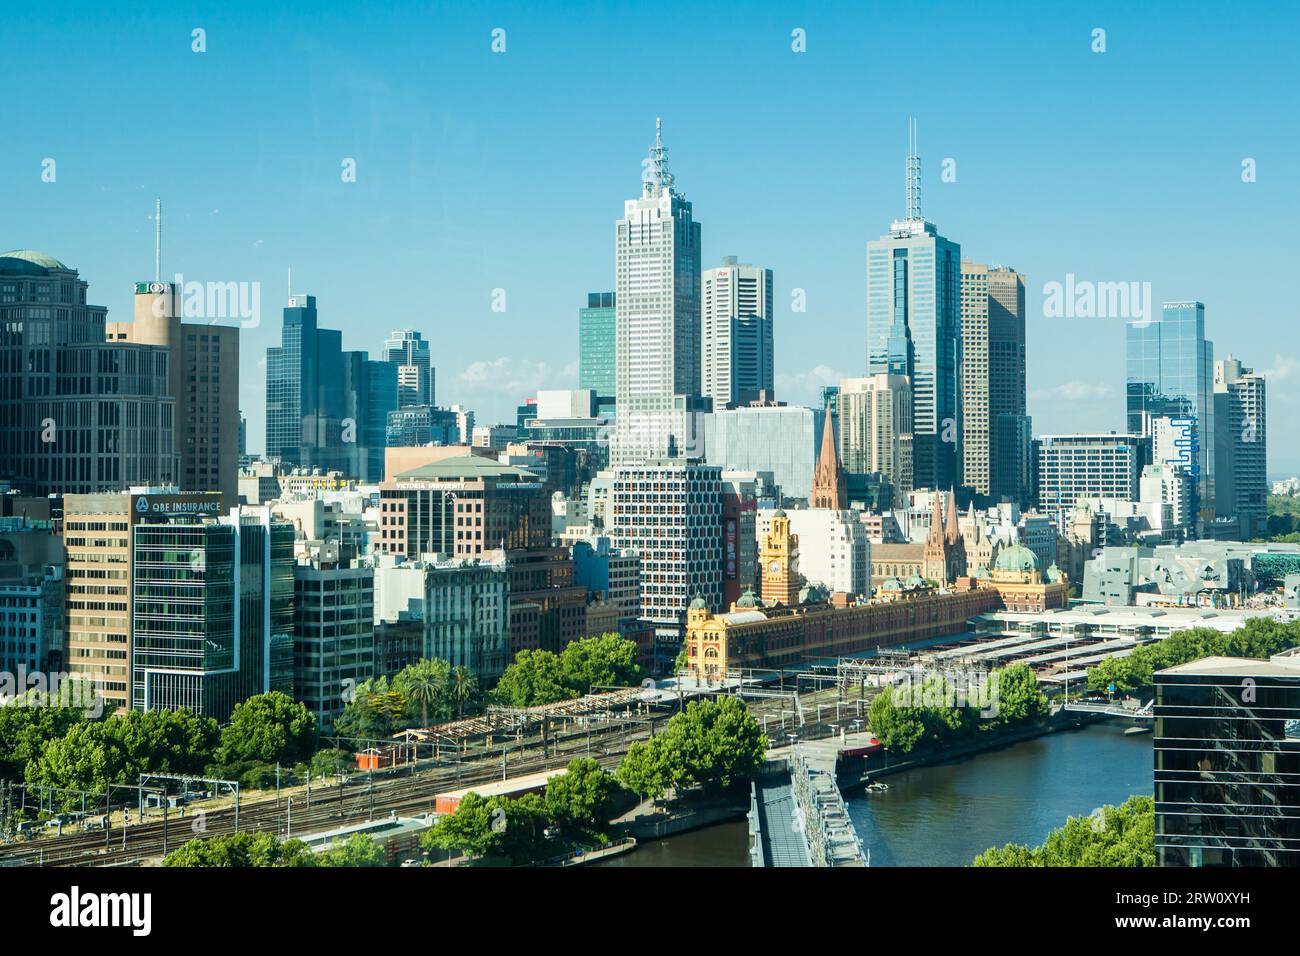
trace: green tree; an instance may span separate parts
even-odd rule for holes
[[[140,712],[132,711],[101,721],[81,721],[73,723],[61,737],[49,740],[42,745],[39,756],[26,764],[25,777],[28,783],[103,793],[111,783],[134,783],[142,772],[177,773],[200,773],[211,759],[218,739],[217,722],[183,709]],[[80,801],[69,796],[69,805],[79,805]]]
[[[925,735],[926,731],[919,708],[897,706],[894,702],[894,687],[887,687],[872,700],[868,713],[869,728],[886,749],[899,753],[909,753]]]
[[[1004,725],[1038,722],[1046,718],[1049,712],[1049,702],[1039,687],[1036,675],[1030,667],[1023,663],[1015,663],[995,672],[997,683],[997,720]]]
[[[665,763],[663,749],[657,746],[655,740],[647,741],[638,741],[632,744],[616,769],[615,778],[624,787],[644,799],[656,799],[662,795],[669,785],[669,774]]]
[[[451,670],[448,691],[449,700],[455,705],[458,718],[463,718],[467,707],[471,707],[477,703],[479,692],[478,680],[469,669],[459,664]]]
[[[393,688],[405,698],[413,707],[418,708],[420,727],[430,726],[430,715],[431,711],[439,720],[445,720],[449,715],[448,685],[450,668],[446,661],[423,659],[402,670],[393,680]]]
[[[472,791],[462,799],[456,811],[440,818],[420,840],[425,849],[459,850],[472,857],[483,858],[504,858],[515,864],[534,862],[543,858],[549,853],[544,835],[550,816],[542,798],[536,794],[528,794],[515,800],[496,797],[486,798]]]
[[[495,689],[496,696],[505,704],[516,707],[527,707],[570,699],[575,694],[567,684],[559,656],[549,651],[524,649],[519,652],[515,661],[506,668]]]
[[[319,778],[333,776],[352,768],[354,759],[353,755],[348,750],[331,748],[322,750],[313,755],[307,766],[313,777]]]
[[[0,705],[0,779],[17,779],[23,776],[26,765],[37,758],[45,742],[64,736],[71,727],[87,719],[85,710],[81,707],[49,706],[48,695],[30,691],[7,705]]]
[[[743,700],[733,696],[724,696],[714,700],[691,701],[684,711],[674,716],[653,743],[661,749],[670,784],[678,791],[698,786],[710,793],[723,792],[752,778],[765,760],[767,738]]]
[[[217,759],[220,764],[232,764],[244,761],[256,761],[291,765],[310,756],[316,746],[316,723],[314,715],[300,702],[296,702],[282,692],[274,691],[248,698],[235,707],[229,724],[222,730]]]
[[[380,676],[358,685],[352,698],[345,706],[342,714],[335,721],[334,728],[337,736],[361,740],[375,740],[389,737],[403,725],[408,702],[401,693],[393,689],[388,677]]]
[[[565,773],[553,777],[545,787],[544,799],[549,815],[552,819],[586,829],[600,828],[608,823],[614,812],[617,785],[613,777],[592,758],[579,758],[570,762]]]
[[[560,664],[564,683],[578,696],[589,693],[593,686],[637,686],[643,678],[643,671],[637,661],[637,648],[635,642],[622,639],[618,633],[607,632],[597,637],[590,637],[571,642],[560,653]]]
[[[308,867],[317,864],[307,844],[297,840],[281,841],[272,834],[265,832],[255,833],[243,832],[238,834],[191,840],[165,857],[163,866],[182,867]]]
[[[1089,817],[1071,817],[1061,826],[1050,833],[1042,846],[1034,849],[1014,844],[987,850],[975,858],[973,865],[980,867],[1150,867],[1156,864],[1154,844],[1154,801],[1150,796],[1132,796],[1120,806],[1105,806]]]
[[[368,835],[361,833],[354,833],[345,841],[317,854],[316,866],[339,867],[380,867],[388,865],[383,847]]]

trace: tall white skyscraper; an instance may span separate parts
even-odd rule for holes
[[[616,223],[616,422],[610,456],[614,465],[689,454],[696,441],[692,436],[694,415],[700,408],[700,318],[700,226],[692,219],[692,205],[675,188],[661,134],[661,121],[657,121],[655,142],[643,164],[641,197],[625,201],[623,217]]]
[[[770,400],[774,394],[772,270],[737,262],[737,257],[729,256],[718,266],[702,273],[702,394],[712,399],[715,412],[733,404],[749,404],[765,392]]]

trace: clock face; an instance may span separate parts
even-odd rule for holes
[[[770,563],[769,568],[769,573],[774,575],[778,573],[780,569],[780,563],[774,560]]]

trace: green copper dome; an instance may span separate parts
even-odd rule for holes
[[[1002,550],[995,561],[995,570],[1013,572],[1027,572],[1036,571],[1038,567],[1038,562],[1033,552],[1018,543]]]
[[[689,608],[692,610],[707,610],[707,604],[701,596],[697,595],[690,603]]]
[[[747,589],[742,595],[736,603],[736,609],[755,609],[758,605],[757,599],[751,588]]]
[[[16,250],[0,254],[0,273],[13,274],[28,274],[39,275],[51,270],[71,271],[68,266],[47,254],[31,250]]]

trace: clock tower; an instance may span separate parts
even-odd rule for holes
[[[790,533],[789,518],[783,510],[778,509],[773,516],[770,532],[764,536],[760,549],[761,575],[761,599],[767,605],[782,604],[788,606],[796,606],[801,583],[797,568],[798,537]]]

